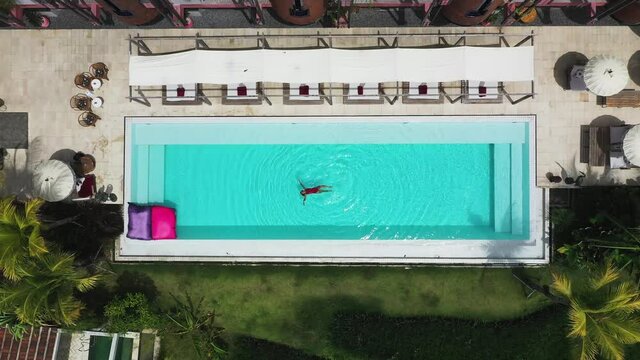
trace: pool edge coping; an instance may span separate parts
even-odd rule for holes
[[[530,198],[529,204],[530,220],[530,239],[524,242],[534,241],[536,256],[490,258],[474,256],[464,257],[443,256],[421,257],[360,257],[348,256],[344,257],[328,256],[226,256],[160,255],[156,254],[148,255],[133,254],[123,255],[123,241],[128,240],[124,234],[117,239],[113,257],[116,262],[143,262],[166,261],[183,262],[208,262],[224,264],[264,264],[351,265],[486,265],[520,266],[525,265],[548,265],[550,258],[549,250],[550,246],[547,230],[548,199],[545,189],[537,187],[536,178],[536,152],[537,142],[536,115],[450,115],[436,116],[426,115],[404,116],[307,116],[303,117],[281,116],[262,116],[186,117],[126,116],[123,125],[125,129],[125,145],[124,158],[125,168],[124,187],[125,191],[124,204],[125,223],[128,224],[127,202],[130,198],[130,188],[127,183],[127,174],[131,173],[131,162],[129,149],[131,145],[131,129],[128,124],[149,122],[150,120],[168,123],[186,119],[190,122],[223,123],[245,119],[262,123],[310,123],[329,120],[333,122],[363,122],[385,120],[385,122],[406,122],[407,118],[423,122],[454,121],[467,121],[530,122],[529,147],[530,160],[529,164]],[[447,246],[459,245],[452,242],[464,242],[464,246],[473,245],[478,247],[478,242],[492,243],[518,240],[437,240],[421,240],[437,244],[443,241],[448,242]],[[324,240],[332,242],[350,240]]]

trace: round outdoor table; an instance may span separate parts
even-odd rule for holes
[[[96,107],[98,108],[102,107],[103,103],[103,99],[100,97],[96,97],[94,98],[93,98],[91,103],[92,105],[92,107]]]
[[[91,81],[91,86],[93,90],[96,90],[100,88],[102,84],[102,81],[99,79],[96,78]]]

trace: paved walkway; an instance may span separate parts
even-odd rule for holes
[[[505,29],[506,34],[535,32],[536,97],[517,104],[456,104],[428,105],[403,104],[399,101],[392,105],[344,105],[338,100],[332,105],[284,106],[281,98],[272,97],[273,105],[223,105],[215,98],[211,106],[162,106],[159,100],[153,100],[151,108],[127,101],[129,44],[125,39],[131,34],[152,35],[176,35],[195,34],[197,30],[92,30],[0,31],[0,98],[6,99],[7,111],[29,113],[29,136],[31,140],[29,151],[11,151],[6,161],[11,168],[14,159],[18,169],[28,169],[57,151],[66,148],[93,153],[98,163],[95,173],[99,184],[113,184],[115,193],[122,199],[124,131],[123,116],[205,116],[228,115],[242,116],[295,115],[402,115],[537,114],[537,186],[550,186],[544,175],[549,171],[559,174],[561,165],[572,176],[580,169],[588,174],[585,184],[638,184],[640,169],[609,171],[602,167],[590,168],[579,162],[580,144],[580,126],[602,121],[602,116],[612,116],[623,122],[634,124],[640,122],[638,109],[603,108],[597,105],[595,96],[586,93],[563,91],[554,78],[554,66],[559,57],[570,51],[580,52],[588,57],[606,53],[627,61],[640,50],[640,36],[626,27],[514,27]],[[79,113],[70,108],[69,99],[79,91],[72,82],[76,74],[87,70],[90,64],[99,61],[108,63],[110,80],[96,93],[105,99],[104,108],[95,111],[102,119],[95,128],[81,128],[77,121]],[[403,32],[434,33],[438,28],[370,29],[319,30],[330,32]],[[216,30],[199,30],[200,35],[235,34],[256,34],[256,29]],[[270,29],[271,33],[316,33],[318,29]],[[166,40],[160,47],[167,50],[179,50],[182,46]],[[496,31],[489,28],[458,28],[457,31],[478,32]],[[629,81],[628,88],[640,88],[633,81]],[[17,181],[7,174],[8,182]]]

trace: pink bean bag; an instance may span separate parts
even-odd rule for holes
[[[176,214],[175,209],[163,206],[152,206],[151,211],[151,227],[152,239],[156,240],[163,239],[177,239],[176,230]]]

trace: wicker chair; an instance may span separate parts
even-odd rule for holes
[[[104,63],[100,62],[96,63],[95,63],[90,66],[90,71],[93,76],[100,79],[105,80],[109,80],[108,77],[108,73],[109,69],[108,68]]]
[[[71,98],[70,103],[71,108],[75,110],[82,111],[91,111],[91,98],[83,94],[76,94]]]
[[[86,111],[79,115],[78,119],[78,123],[83,127],[87,127],[94,126],[94,128],[98,120],[102,119],[97,115],[89,111]]]
[[[81,89],[85,89],[90,91],[94,91],[91,85],[91,81],[96,77],[92,76],[89,72],[85,72],[80,74],[79,74],[74,78],[74,82],[77,87]]]

